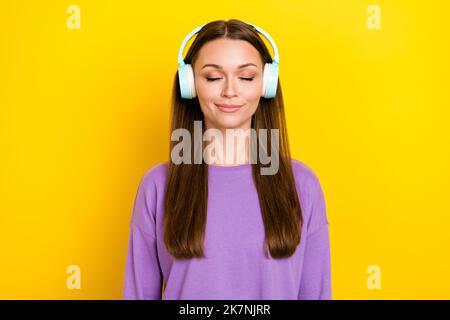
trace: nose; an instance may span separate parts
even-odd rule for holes
[[[225,83],[224,87],[222,91],[222,96],[229,97],[236,96],[235,91],[233,87],[233,83],[231,77],[226,80]]]

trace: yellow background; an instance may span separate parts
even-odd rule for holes
[[[121,299],[131,210],[140,178],[152,166],[166,159],[168,153],[170,96],[179,46],[189,31],[211,20],[234,18],[253,23],[267,31],[277,43],[280,55],[280,78],[285,99],[290,144],[293,156],[309,165],[317,174],[324,190],[330,224],[333,299],[450,299],[450,214],[449,45],[448,1],[278,1],[126,1],[48,1],[3,1],[0,12],[0,139],[1,145],[0,174],[0,299]],[[69,290],[66,286],[68,265],[78,265],[81,269],[81,289]],[[381,30],[367,28],[367,7],[373,3],[381,8]],[[369,290],[366,284],[369,265],[378,265],[381,271],[381,289]],[[77,4],[81,11],[81,30],[69,30],[67,6]]]

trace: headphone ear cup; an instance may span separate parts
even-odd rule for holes
[[[265,63],[263,71],[263,77],[262,88],[261,97],[265,97],[266,87],[267,89],[267,83],[268,67],[267,68],[268,64],[269,63]]]
[[[191,99],[195,97],[196,97],[195,84],[194,79],[194,75],[191,64],[185,64],[180,66],[179,65],[178,72],[180,89],[181,97],[184,99]]]
[[[272,98],[276,96],[277,87],[278,81],[278,64],[276,63],[266,63],[264,68],[263,85],[263,91],[262,96],[265,98]]]

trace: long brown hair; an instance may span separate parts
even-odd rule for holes
[[[267,129],[267,141],[271,141],[271,129],[279,129],[279,150],[270,150],[270,152],[279,152],[279,169],[275,175],[261,175],[261,163],[252,164],[252,177],[258,193],[260,206],[265,227],[265,256],[269,248],[272,258],[284,258],[292,255],[301,239],[302,214],[291,165],[291,160],[286,128],[283,98],[279,80],[276,95],[270,99],[260,98],[259,105],[251,121],[251,127],[256,130],[257,144],[255,149],[259,151],[259,129]],[[203,245],[206,225],[208,189],[208,165],[203,160],[201,164],[175,164],[170,159],[170,152],[177,142],[170,141],[168,170],[164,208],[164,242],[167,250],[174,258],[187,259],[195,257],[204,257]],[[264,64],[273,62],[269,51],[257,32],[253,27],[239,20],[231,19],[214,21],[207,24],[200,30],[187,53],[184,62],[194,65],[200,48],[209,41],[221,38],[235,39],[249,41],[259,52]],[[194,137],[194,121],[202,121],[203,133],[205,129],[204,117],[197,97],[193,99],[181,99],[177,71],[173,86],[171,131],[181,128],[187,129]],[[202,151],[204,146],[202,141],[196,152]],[[194,150],[190,157],[194,160]]]

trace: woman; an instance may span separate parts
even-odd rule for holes
[[[172,132],[180,128],[192,136],[198,135],[197,123],[202,124],[200,133],[216,129],[214,152],[204,152],[214,140],[203,139],[194,143],[193,147],[180,153],[172,133],[170,161],[159,164],[147,171],[140,182],[133,209],[124,283],[124,299],[331,299],[331,280],[328,223],[323,192],[317,176],[307,165],[290,157],[281,87],[278,81],[278,52],[275,44],[268,34],[258,27],[235,19],[214,21],[196,29],[185,38],[179,52],[179,69],[174,82],[172,120]],[[227,162],[221,151],[231,142],[226,130],[245,132],[246,143],[236,146],[237,158]],[[198,33],[183,62],[181,58],[185,44],[192,35]],[[274,48],[275,56],[274,60],[257,32],[264,35]],[[271,170],[266,171],[268,148],[277,165],[270,164]],[[266,151],[265,162],[255,156],[255,151]],[[261,132],[268,133],[268,139],[262,138]],[[249,140],[251,130],[258,133]],[[276,142],[266,147],[266,141]]]

